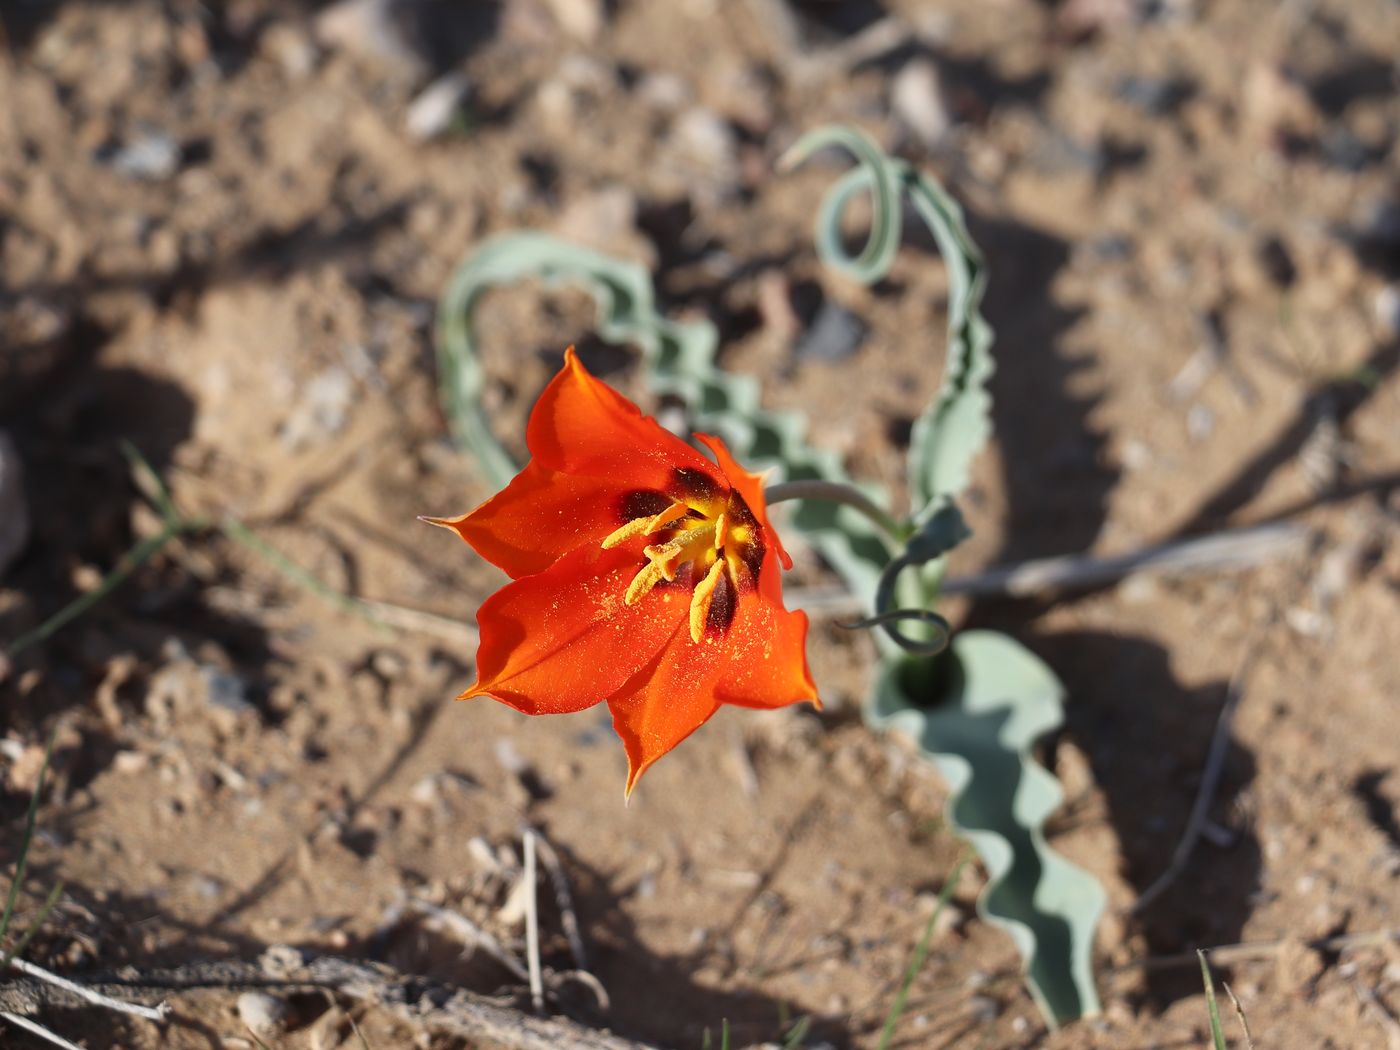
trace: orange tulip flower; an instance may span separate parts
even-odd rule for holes
[[[424,519],[454,530],[479,553],[513,578],[478,611],[477,680],[458,699],[488,696],[529,715],[578,712],[606,700],[628,755],[628,795],[643,772],[713,716],[721,704],[768,709],[806,700],[820,706],[804,652],[808,618],[783,606],[779,568],[792,565],[768,519],[761,478],[740,468],[718,437],[696,435],[718,461],[712,462],[586,371],[570,347],[563,368],[542,393],[528,421],[527,442],[533,458],[503,491],[459,519]]]

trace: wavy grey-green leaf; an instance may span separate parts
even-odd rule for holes
[[[1043,834],[1044,821],[1063,801],[1059,785],[1029,754],[1037,740],[1062,723],[1062,687],[1046,665],[1011,638],[989,631],[964,631],[954,637],[938,676],[942,689],[935,695],[911,697],[898,664],[886,664],[871,709],[872,722],[908,732],[949,783],[948,821],[977,848],[990,880],[977,905],[983,918],[1006,931],[1025,958],[1027,984],[1046,1017],[1057,1023],[1099,1012],[1091,964],[1094,934],[1106,899],[1097,880],[1050,849]]]

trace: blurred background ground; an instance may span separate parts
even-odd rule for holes
[[[966,509],[977,536],[956,554],[953,571],[1078,550],[1106,552],[1286,515],[1318,532],[1307,559],[1186,582],[1140,580],[1058,603],[952,602],[956,621],[1006,629],[1048,660],[1068,685],[1067,727],[1043,755],[1068,792],[1051,841],[1105,883],[1112,902],[1097,946],[1105,1015],[1050,1033],[1019,983],[1012,944],[975,919],[970,875],[915,987],[898,1046],[1202,1047],[1207,1015],[1191,968],[1140,962],[1237,940],[1282,944],[1224,969],[1262,1048],[1386,1046],[1400,1029],[1400,949],[1317,952],[1306,941],[1400,926],[1400,784],[1395,737],[1400,613],[1400,286],[1400,10],[1387,0],[675,0],[58,3],[0,4],[0,423],[23,470],[29,541],[0,546],[0,637],[13,638],[88,588],[158,522],[140,507],[119,443],[137,444],[190,511],[233,514],[336,588],[466,622],[500,580],[462,545],[413,518],[462,512],[491,493],[444,437],[430,348],[434,301],[454,263],[489,233],[539,227],[649,264],[671,312],[710,316],[723,331],[723,365],[761,378],[767,404],[800,409],[855,475],[899,487],[909,424],[938,382],[947,280],[931,245],[911,237],[888,281],[862,290],[817,267],[809,221],[837,166],[775,176],[772,160],[805,129],[848,120],[938,174],[963,203],[993,272],[987,313],[997,331],[996,434]],[[29,954],[69,975],[258,953],[280,943],[371,959],[489,993],[518,982],[398,908],[406,898],[449,907],[516,942],[520,825],[537,825],[561,853],[608,1011],[577,995],[583,1017],[666,1047],[695,1047],[727,1017],[741,1046],[779,1038],[787,1018],[813,1017],[809,1046],[872,1047],[905,962],[960,847],[939,825],[944,788],[902,745],[859,724],[869,643],[819,618],[810,651],[828,712],[725,713],[654,770],[623,809],[623,754],[599,712],[529,722],[494,704],[450,702],[470,678],[470,639],[376,629],[295,588],[240,546],[181,540],[96,609],[7,668],[0,684],[0,861],[11,855],[46,733],[59,731],[33,886],[65,880],[68,893]],[[495,420],[510,440],[571,340],[605,378],[642,399],[632,354],[591,340],[585,299],[528,287],[492,294],[479,319]],[[48,1019],[90,1047],[251,1047],[231,993],[182,999],[175,1029],[74,1012]],[[1225,689],[1253,638],[1259,644],[1205,841],[1172,889],[1138,916],[1126,909],[1165,867],[1184,827]],[[302,1002],[271,1041],[286,1047],[357,1046],[341,1007]],[[371,1046],[459,1045],[356,1009]],[[568,967],[567,944],[547,914],[545,960]],[[809,552],[788,586],[831,582]]]

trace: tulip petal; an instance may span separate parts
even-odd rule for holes
[[[688,614],[688,576],[656,588],[645,600],[629,607],[624,601],[625,593],[642,560],[638,541],[612,550],[584,546],[564,556],[546,571],[514,581],[490,597],[478,612],[481,640],[477,656],[478,679],[458,699],[489,695],[526,714],[568,713],[586,709],[618,691],[656,656]]]
[[[613,480],[558,473],[533,460],[501,492],[462,517],[433,521],[454,530],[483,557],[515,579],[542,572],[565,554],[585,544],[596,546],[625,521],[627,493]]]
[[[734,618],[722,633],[707,633],[700,643],[692,642],[687,624],[678,627],[656,656],[608,700],[616,730],[623,741],[629,761],[628,794],[646,769],[711,717],[721,703],[754,708],[775,708],[806,700],[820,706],[805,655],[807,615],[783,609],[777,560],[768,556],[762,566],[758,587],[740,592]]]
[[[666,491],[673,487],[677,470],[699,471],[715,483],[723,484],[715,465],[681,439],[662,428],[653,418],[644,416],[635,404],[592,376],[582,365],[572,347],[568,349],[564,367],[545,389],[532,410],[527,429],[527,443],[533,456],[541,465],[566,474],[624,478],[635,487]]]

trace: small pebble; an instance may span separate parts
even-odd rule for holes
[[[284,1030],[289,1014],[288,1005],[282,1000],[262,992],[244,992],[237,999],[237,1010],[240,1018],[246,1026],[258,1036],[276,1035]]]
[[[865,322],[852,311],[839,304],[828,301],[821,306],[812,324],[796,343],[795,350],[800,358],[820,360],[829,362],[840,361],[854,354],[864,340],[867,330]]]
[[[1393,250],[1400,249],[1400,202],[1384,198],[1372,198],[1362,203],[1357,209],[1354,229],[1362,240],[1382,249]]]
[[[988,996],[977,995],[970,998],[968,1002],[969,1013],[980,1023],[987,1024],[995,1020],[1000,1012],[1000,1005],[996,1000]]]
[[[1383,287],[1377,292],[1373,304],[1373,312],[1377,323],[1385,336],[1392,339],[1400,336],[1400,284],[1391,284]]]
[[[1216,420],[1215,413],[1205,405],[1197,403],[1188,410],[1186,422],[1186,427],[1189,438],[1194,442],[1199,442],[1208,438],[1214,430]]]
[[[894,78],[891,87],[891,109],[927,149],[936,146],[945,138],[953,122],[946,108],[937,67],[928,59],[916,59],[906,64]]]
[[[1191,84],[1183,79],[1168,77],[1161,78],[1136,75],[1127,75],[1119,81],[1115,91],[1119,98],[1149,115],[1158,116],[1169,114],[1190,97],[1192,90]]]
[[[602,0],[547,0],[547,4],[556,21],[571,36],[586,43],[592,43],[599,37],[605,22],[605,12]]]
[[[296,404],[281,428],[279,436],[285,447],[294,451],[316,444],[320,441],[337,433],[344,427],[356,392],[355,380],[348,370],[339,366],[332,366],[322,371],[306,383]]]
[[[405,128],[410,137],[421,143],[438,137],[449,131],[462,109],[469,90],[469,82],[464,75],[455,72],[439,77],[428,85],[410,104],[405,116]]]
[[[340,0],[318,11],[313,23],[313,30],[317,41],[324,46],[336,48],[379,61],[408,75],[416,75],[422,72],[426,64],[410,34],[405,32],[404,12],[395,10],[394,0]],[[413,5],[399,5],[406,9]]]
[[[151,130],[114,151],[107,159],[113,170],[123,176],[135,179],[155,181],[170,177],[178,170],[181,158],[181,147],[172,137],[158,130]]]
[[[1354,173],[1361,172],[1376,159],[1371,148],[1364,142],[1346,128],[1330,125],[1323,130],[1319,142],[1320,152],[1328,164],[1343,171]]]
[[[314,70],[318,56],[317,48],[303,27],[299,24],[288,22],[273,25],[263,32],[259,40],[260,51],[279,66],[289,80],[302,80]]]
[[[727,122],[716,112],[701,107],[693,107],[676,119],[673,135],[680,150],[690,159],[701,165],[711,174],[732,174],[736,164],[737,148],[734,133]]]

